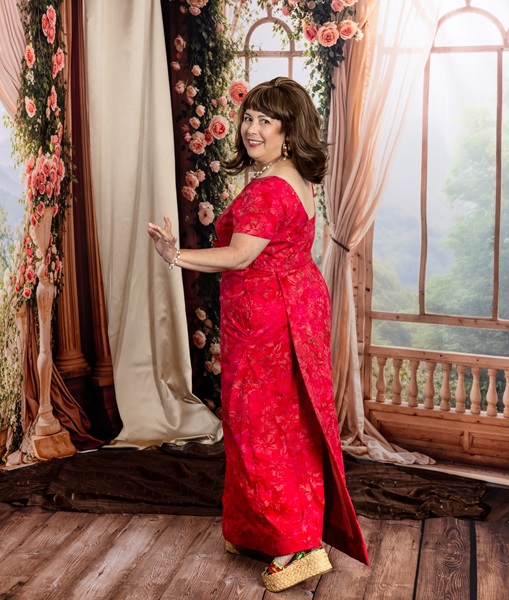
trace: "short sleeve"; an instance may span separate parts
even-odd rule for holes
[[[271,177],[250,182],[241,193],[238,199],[232,207],[233,219],[233,232],[242,233],[270,240],[275,237],[284,219],[284,208],[282,194],[277,192],[277,187],[270,181]]]

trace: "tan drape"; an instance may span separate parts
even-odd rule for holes
[[[324,274],[330,290],[333,305],[332,344],[335,393],[344,451],[376,460],[403,463],[427,463],[432,460],[417,453],[410,453],[389,444],[364,417],[363,402],[361,389],[352,277],[350,257],[342,246],[352,249],[359,243],[373,223],[399,135],[409,98],[418,75],[424,69],[432,43],[441,2],[423,3],[416,0],[360,0],[357,6],[359,16],[365,14],[368,18],[363,41],[351,44],[348,62],[335,71],[328,139],[331,144],[331,169],[326,185],[328,214],[331,222],[331,238],[336,241],[328,244],[324,262]]]
[[[93,184],[101,261],[117,402],[124,426],[115,443],[143,446],[165,442],[195,439],[214,443],[221,435],[221,423],[191,392],[191,370],[181,271],[177,269],[170,271],[156,254],[147,232],[147,222],[155,220],[161,223],[163,214],[168,214],[173,224],[178,224],[172,118],[160,0],[85,0],[85,30]]]
[[[25,39],[16,0],[2,0],[0,3],[0,101],[5,108],[10,117],[14,119],[17,109],[18,92],[20,85],[19,77],[21,68],[21,63],[25,48]]]

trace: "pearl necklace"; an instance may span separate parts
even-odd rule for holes
[[[258,171],[253,171],[252,174],[253,178],[257,178],[261,175],[273,165],[278,163],[278,162],[286,160],[286,156],[281,156],[276,159],[270,162],[261,169]]]

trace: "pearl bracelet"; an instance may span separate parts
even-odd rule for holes
[[[172,261],[168,263],[168,267],[171,271],[177,264],[181,253],[179,248],[177,248],[175,257]]]

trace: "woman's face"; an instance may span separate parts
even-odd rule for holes
[[[259,166],[265,165],[281,156],[282,152],[282,146],[285,140],[285,135],[281,129],[281,121],[272,118],[261,112],[250,109],[246,109],[241,127],[241,137],[248,154]]]

